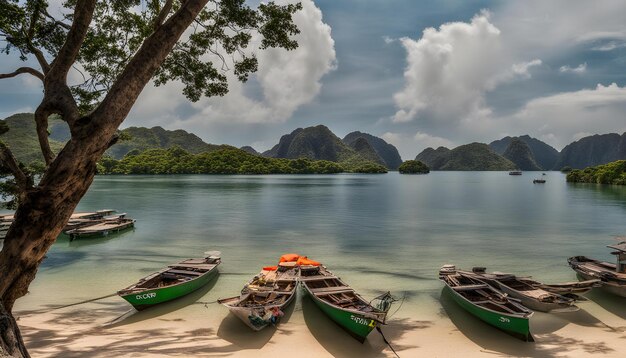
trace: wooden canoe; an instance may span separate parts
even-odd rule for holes
[[[141,279],[136,283],[122,290],[118,291],[118,295],[127,301],[138,310],[176,299],[186,295],[204,286],[217,276],[219,266],[221,262],[220,254],[217,252],[208,252],[204,258],[200,258],[188,259],[175,264],[170,265],[166,268]]]

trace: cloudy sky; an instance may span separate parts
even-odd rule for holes
[[[297,38],[300,46],[296,51],[270,50],[256,53],[260,63],[258,72],[246,85],[231,81],[230,92],[226,97],[205,99],[193,104],[180,95],[181,86],[175,83],[160,87],[147,87],[123,126],[161,126],[167,129],[185,129],[212,143],[225,143],[237,146],[251,145],[258,150],[268,150],[282,135],[300,127],[325,124],[340,137],[357,130],[380,136],[397,146],[404,160],[412,158],[426,147],[443,145],[450,147],[475,141],[489,142],[507,135],[529,134],[560,149],[570,142],[592,133],[626,132],[626,2],[621,0],[557,0],[483,1],[453,0],[301,0],[304,9],[294,17],[302,32]],[[33,111],[42,96],[37,80],[22,76],[15,79],[0,81],[0,118],[18,112]],[[2,56],[0,72],[10,72],[20,63],[16,56]]]

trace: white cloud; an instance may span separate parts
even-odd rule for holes
[[[570,73],[581,74],[587,71],[587,63],[585,62],[576,67],[573,68],[568,65],[561,66],[559,69],[559,72],[564,73]]]
[[[441,25],[439,29],[431,28],[424,29],[421,39],[402,38],[401,41],[407,52],[407,66],[404,73],[405,83],[404,89],[393,96],[398,110],[393,117],[393,122],[407,122],[417,118],[420,113],[425,112],[439,121],[456,121],[463,117],[481,117],[491,110],[485,107],[484,96],[500,84],[518,78],[526,79],[530,77],[529,69],[542,63],[540,59],[527,60],[513,57],[507,52],[499,29],[490,22],[490,14],[484,11],[472,18],[471,23],[455,22]]]
[[[429,147],[437,148],[441,146],[450,148],[454,148],[455,144],[451,141],[445,138],[435,136],[425,133],[418,131],[413,137],[414,141],[418,142],[420,147],[423,149]]]
[[[591,133],[604,133],[615,132],[622,133],[626,131],[626,122],[623,117],[626,112],[626,87],[620,87],[614,83],[607,86],[598,84],[596,88],[556,94],[531,100],[521,109],[509,117],[499,119],[499,128],[506,128],[517,133],[527,133],[546,140],[558,149],[571,142]]]
[[[412,159],[421,151],[429,147],[437,148],[441,146],[452,148],[456,147],[455,143],[445,138],[418,131],[418,132],[413,135],[406,133],[387,132],[380,136],[387,142],[396,146],[404,160]]]
[[[299,45],[297,49],[290,51],[279,49],[256,50],[259,67],[251,82],[257,81],[261,92],[256,96],[250,96],[247,91],[250,85],[239,83],[232,72],[226,73],[229,80],[229,93],[223,97],[205,98],[188,106],[193,113],[181,115],[177,108],[182,105],[186,105],[187,101],[181,94],[181,84],[174,82],[158,88],[149,87],[145,89],[129,117],[135,119],[140,118],[142,122],[150,121],[155,125],[160,122],[170,127],[183,127],[201,134],[207,132],[213,123],[279,123],[288,120],[299,107],[313,101],[320,91],[322,77],[336,67],[336,58],[331,29],[322,19],[322,13],[312,0],[303,0],[302,10],[294,14],[293,19],[302,33],[294,36]],[[252,41],[250,48],[258,48],[261,39],[257,35]],[[293,3],[293,0],[279,0],[280,4]]]
[[[392,38],[388,36],[384,36],[382,37],[384,42],[386,43],[384,44],[391,44],[397,41],[395,40],[397,39]]]
[[[605,52],[612,51],[619,48],[623,48],[626,47],[626,42],[612,41],[610,41],[603,44],[592,47],[592,50],[597,51]]]
[[[525,78],[530,78],[531,76],[529,70],[531,67],[538,66],[542,64],[542,61],[538,59],[534,59],[534,60],[526,62],[515,64],[512,65],[512,70],[514,74],[521,76]]]

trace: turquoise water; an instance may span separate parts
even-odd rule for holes
[[[208,295],[213,298],[237,294],[242,285],[263,266],[274,264],[282,253],[297,252],[322,262],[368,298],[387,289],[411,302],[406,309],[417,309],[421,297],[436,296],[441,289],[436,273],[442,264],[453,263],[460,267],[485,266],[489,269],[531,275],[542,281],[572,280],[575,276],[565,261],[568,256],[583,255],[612,260],[606,245],[614,242],[613,236],[626,235],[626,187],[567,184],[562,173],[548,172],[545,185],[533,184],[532,179],[541,173],[525,173],[521,178],[501,172],[434,172],[428,175],[416,176],[391,173],[385,175],[213,176],[99,176],[77,209],[82,212],[112,207],[138,220],[134,231],[99,239],[87,239],[71,242],[61,237],[50,251],[31,287],[31,294],[18,301],[17,309],[34,309],[40,306],[62,304],[109,294],[166,265],[184,258],[201,256],[206,250],[220,250],[223,258],[222,274]]]

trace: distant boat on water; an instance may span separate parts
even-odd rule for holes
[[[114,233],[120,232],[134,227],[135,219],[126,218],[126,213],[102,218],[70,230],[65,231],[66,234],[70,236],[70,241],[82,237],[105,236]]]
[[[546,180],[544,179],[534,179],[533,182],[533,184],[542,184],[546,183]]]
[[[626,241],[622,241],[614,245],[607,245],[607,247],[616,250],[610,253],[615,255],[617,259],[616,264],[593,259],[583,256],[570,257],[568,260],[570,267],[575,270],[579,277],[586,279],[599,279],[601,282],[601,289],[622,297],[626,297]]]
[[[127,214],[112,215],[117,211],[110,209],[104,209],[93,212],[77,212],[72,214],[66,225],[63,229],[62,232],[69,235],[69,231],[84,227],[91,225],[99,224],[107,220],[111,220],[117,217],[126,215]],[[9,228],[12,224],[14,220],[14,214],[7,214],[3,215],[0,215],[0,239],[4,238]]]
[[[216,251],[206,252],[204,258],[194,258],[185,260],[178,263],[170,265],[166,268],[143,278],[136,283],[122,290],[118,291],[118,295],[134,306],[137,310],[141,310],[151,306],[176,299],[195,291],[209,283],[213,278],[217,276],[219,266],[221,262],[221,253]]]
[[[511,171],[510,170],[509,175],[517,176],[522,175],[522,171],[516,170],[515,171]]]

